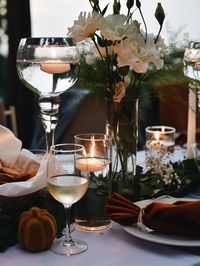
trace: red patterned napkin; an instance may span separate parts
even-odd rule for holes
[[[200,235],[200,200],[193,201],[178,201],[172,204],[162,203],[154,201],[143,209],[142,213],[142,223],[147,227],[157,232],[164,233],[172,234],[189,235]],[[115,193],[111,196],[107,198],[106,206],[105,211],[107,216],[111,218],[114,221],[119,223],[123,225],[131,225],[138,222],[139,213],[141,216],[141,209],[136,205],[127,199],[120,195]]]

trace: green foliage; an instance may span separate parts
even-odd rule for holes
[[[166,186],[162,180],[161,176],[153,174],[149,172],[143,174],[143,168],[139,166],[137,168],[137,173],[135,177],[134,176],[134,181],[126,185],[122,182],[118,182],[113,184],[113,188],[114,192],[117,192],[132,200],[132,201],[136,201],[151,198],[155,198],[164,195],[169,195],[177,197],[183,197],[189,193],[194,192],[200,187],[200,174],[196,166],[194,159],[188,159],[183,161],[174,163],[172,164],[175,172],[177,173],[181,181],[180,187],[176,187],[178,185],[172,182],[172,183]]]
[[[86,58],[82,57],[80,71],[79,78],[76,84],[76,86],[81,88],[81,87],[96,89],[100,88],[102,89],[102,87],[106,89],[107,79],[107,74],[106,69],[104,64],[100,59],[96,59],[93,64],[87,64],[85,59]],[[105,93],[106,92],[102,90],[102,93],[103,92]]]

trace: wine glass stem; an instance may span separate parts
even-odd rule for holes
[[[64,244],[68,245],[67,244],[72,241],[71,234],[70,223],[71,225],[70,218],[71,207],[65,207],[66,221],[66,233],[65,235]]]
[[[49,151],[49,150],[52,144],[53,146],[54,142],[54,136],[55,130],[52,130],[49,132],[46,131],[46,150]]]
[[[54,144],[54,134],[56,126],[57,126],[59,114],[60,98],[59,96],[41,96],[39,99],[40,113],[41,119],[45,130],[46,136],[46,147],[47,151],[49,150],[50,146]]]

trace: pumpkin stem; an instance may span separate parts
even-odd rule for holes
[[[37,217],[38,216],[38,212],[37,208],[32,208],[32,215],[33,217]]]

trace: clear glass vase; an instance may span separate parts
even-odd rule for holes
[[[117,192],[123,194],[129,193],[133,188],[134,177],[136,173],[136,157],[137,153],[138,133],[138,99],[128,99],[124,98],[121,102],[115,102],[109,99],[107,101],[107,134],[111,135],[113,140],[112,165],[112,179],[113,183],[112,188],[113,188],[113,192]]]

